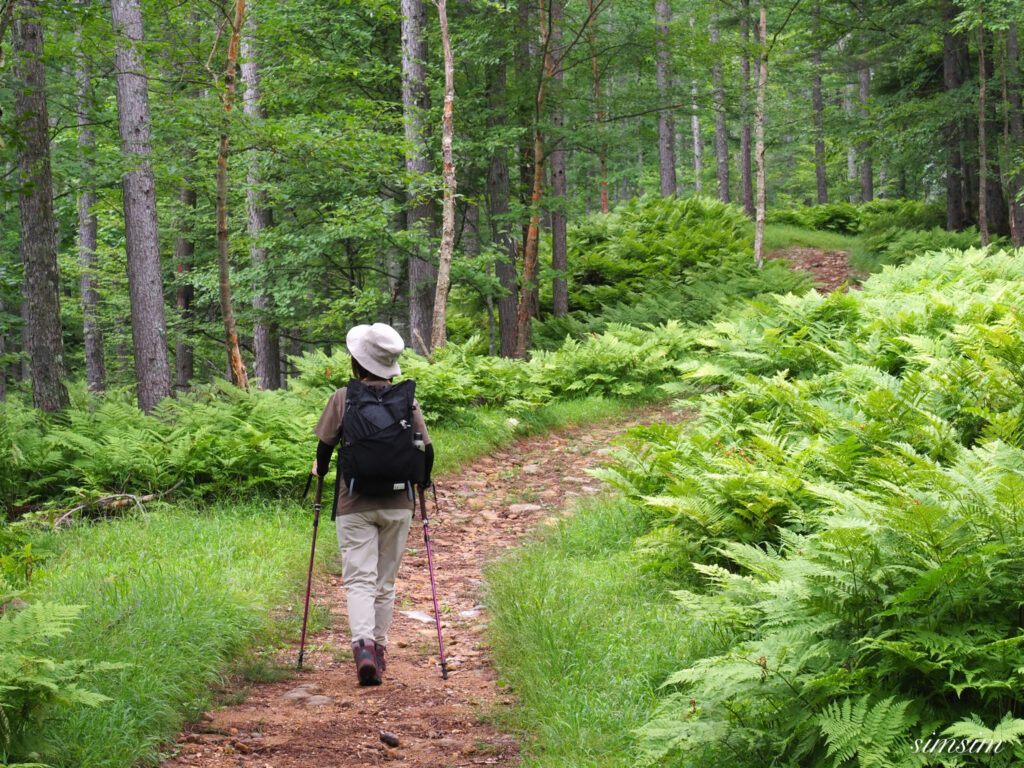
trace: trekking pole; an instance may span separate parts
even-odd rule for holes
[[[448,673],[443,644],[434,573],[428,528],[429,524],[427,515],[425,489],[419,485],[419,491],[424,537],[426,548],[436,623],[440,657],[440,664],[442,672],[442,679],[447,681]],[[436,506],[436,488],[435,490],[435,508]]]
[[[317,476],[317,484],[314,501],[314,513],[313,534],[305,601],[305,605],[300,643],[300,650],[298,660],[298,669],[302,669],[308,615],[311,590],[311,584],[320,512],[321,508],[323,485],[323,476]],[[309,482],[306,484],[308,490]]]

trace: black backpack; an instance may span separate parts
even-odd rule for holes
[[[414,445],[413,408],[416,381],[409,379],[396,384],[379,387],[371,386],[352,378],[348,383],[339,452],[339,478],[343,475],[348,485],[345,490],[350,494],[355,492],[369,496],[386,496],[406,488],[411,496],[412,486],[425,482],[425,454],[421,446]]]

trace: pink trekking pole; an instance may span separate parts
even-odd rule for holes
[[[418,485],[419,491],[424,538],[426,548],[436,623],[441,667],[443,680],[447,680],[448,673],[444,651],[437,597],[430,541],[428,529],[429,523],[426,508],[425,489]],[[436,502],[436,488],[435,490],[435,504]]]
[[[319,520],[322,500],[323,478],[318,475],[314,503],[314,513],[313,534],[306,593],[298,663],[298,669],[302,669],[303,659],[311,590],[311,584]],[[307,490],[310,483],[307,482]]]

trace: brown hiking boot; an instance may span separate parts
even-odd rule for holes
[[[361,686],[379,685],[382,681],[377,666],[377,654],[374,642],[370,640],[360,640],[352,644],[353,653],[356,666],[358,679]]]
[[[379,675],[383,675],[386,669],[386,646],[376,643],[375,644],[376,665]]]

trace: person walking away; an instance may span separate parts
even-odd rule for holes
[[[415,384],[408,380],[392,386],[393,378],[400,375],[398,360],[405,346],[398,332],[384,323],[352,327],[345,340],[352,361],[353,380],[332,394],[313,432],[319,440],[312,473],[322,478],[328,472],[333,448],[341,443],[334,506],[337,533],[357,677],[360,685],[379,685],[386,666],[386,646],[395,603],[395,581],[404,551],[415,505],[412,484],[376,483],[361,474],[360,462],[400,462],[407,441],[421,451],[422,477],[414,481],[429,488],[434,452],[419,404],[412,396]],[[411,419],[401,418],[378,434],[396,434],[401,443],[396,451],[385,447],[386,458],[381,458],[380,446],[366,448],[365,441],[352,444],[353,435],[365,428],[366,418],[380,422],[385,411],[379,403],[395,403],[399,388],[406,389],[411,406]]]

